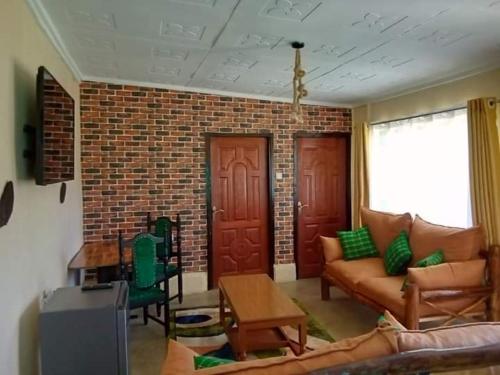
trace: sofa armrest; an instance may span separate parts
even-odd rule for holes
[[[417,285],[420,290],[428,290],[461,288],[476,287],[484,285],[485,276],[486,260],[482,259],[459,262],[443,263],[438,265],[421,268],[408,268],[408,279],[409,283]]]
[[[338,260],[343,259],[343,253],[342,248],[340,242],[338,238],[320,236],[321,242],[323,249],[323,257],[324,263],[329,263]]]

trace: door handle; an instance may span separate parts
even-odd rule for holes
[[[215,219],[215,215],[220,212],[221,213],[225,212],[224,211],[224,209],[217,209],[215,205],[213,206],[212,207],[212,214],[213,220]]]
[[[301,212],[302,208],[307,207],[309,206],[306,204],[302,204],[302,202],[300,201],[298,201],[297,206],[299,213]]]

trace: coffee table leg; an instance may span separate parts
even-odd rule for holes
[[[299,348],[300,354],[303,354],[305,350],[305,346],[307,341],[307,325],[305,319],[299,324],[298,329],[299,327]]]
[[[247,340],[246,336],[247,336],[246,328],[244,325],[240,325],[239,327],[238,325],[238,351],[239,349],[238,355],[238,359],[241,361],[245,361],[247,356],[246,342]]]

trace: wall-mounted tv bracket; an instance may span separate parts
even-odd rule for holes
[[[8,181],[6,184],[0,197],[0,227],[1,227],[7,224],[11,216],[13,210],[14,200],[14,190],[12,181]]]
[[[27,141],[27,147],[28,148],[23,151],[23,157],[32,161],[34,161],[35,157],[36,143],[36,138],[35,136],[36,130],[34,126],[27,124],[23,126],[23,131],[26,135]]]

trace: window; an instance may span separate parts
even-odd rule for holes
[[[373,125],[371,127],[370,152],[370,205],[372,209],[393,212],[409,212],[413,215],[417,214],[426,220],[439,224],[452,226],[467,227],[472,223],[470,207],[468,153],[467,118],[466,109],[459,109],[431,115]]]

